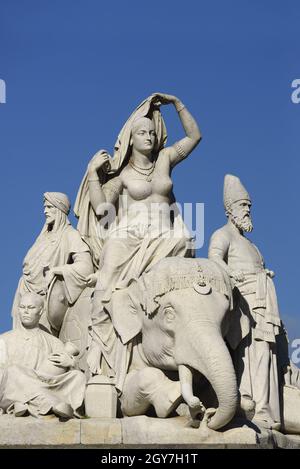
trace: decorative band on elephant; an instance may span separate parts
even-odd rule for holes
[[[145,413],[151,404],[159,417],[166,417],[182,398],[189,406],[192,417],[198,414],[204,414],[205,409],[193,389],[193,380],[199,376],[209,381],[219,403],[217,409],[209,409],[208,427],[215,430],[224,427],[233,417],[236,411],[238,399],[238,391],[236,377],[231,357],[224,338],[228,331],[233,304],[231,280],[225,270],[213,261],[206,259],[194,259],[170,257],[158,262],[150,272],[144,274],[137,280],[132,281],[128,288],[114,291],[107,307],[117,335],[117,341],[115,355],[116,387],[119,391],[123,414],[128,415],[139,415]],[[179,371],[179,381],[173,381],[167,377],[168,372]]]

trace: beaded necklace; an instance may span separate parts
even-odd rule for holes
[[[150,168],[141,168],[135,164],[130,160],[129,163],[133,170],[139,174],[144,176],[148,176],[146,178],[147,183],[152,181],[152,177],[150,177],[153,172],[155,168],[155,161]]]

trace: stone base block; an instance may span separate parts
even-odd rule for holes
[[[122,419],[123,443],[129,445],[144,445],[146,441],[148,445],[173,445],[188,445],[203,447],[208,447],[212,446],[225,449],[228,445],[235,446],[255,447],[262,444],[266,447],[268,447],[266,440],[260,441],[255,431],[250,428],[237,428],[228,430],[224,432],[219,432],[205,428],[194,429],[189,426],[189,420],[185,417],[178,417],[167,419],[162,419],[150,418],[143,415],[138,417],[129,417]]]
[[[115,445],[122,444],[122,432],[121,419],[82,419],[81,422],[81,444],[86,445]]]
[[[0,418],[0,447],[15,446],[30,446],[72,446],[80,444],[80,421],[76,419],[69,420],[64,422],[59,421],[55,416],[49,416],[39,419],[32,417],[15,417],[12,415],[2,415]]]
[[[117,395],[114,383],[109,377],[98,375],[91,378],[88,382],[85,397],[85,405],[86,415],[91,418],[115,418],[117,410]]]
[[[63,422],[52,416],[39,419],[31,417],[21,417],[17,418],[11,415],[0,416],[0,448],[25,447],[25,448],[36,447],[49,448],[53,447],[86,448],[92,447],[105,448],[152,448],[215,448],[296,448],[300,449],[300,435],[284,435],[278,432],[266,430],[256,431],[248,426],[242,424],[237,428],[229,428],[222,432],[218,432],[204,428],[195,429],[189,426],[189,420],[184,416],[167,419],[150,418],[145,416],[131,417],[120,419],[97,418],[75,419]]]

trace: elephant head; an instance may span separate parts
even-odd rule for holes
[[[142,350],[147,364],[164,370],[179,370],[179,375],[182,386],[182,394],[189,405],[192,395],[192,374],[195,369],[207,378],[216,394],[219,406],[216,412],[208,423],[209,428],[218,429],[226,425],[235,414],[238,393],[235,372],[229,352],[223,338],[225,333],[231,298],[231,284],[226,272],[212,261],[205,259],[174,258],[165,258],[154,266],[150,272],[146,273],[139,279],[132,282],[128,288],[113,293],[110,306],[110,314],[115,327],[124,344],[141,332],[142,336]]]

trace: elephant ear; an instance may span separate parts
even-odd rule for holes
[[[134,281],[129,287],[114,291],[112,295],[111,299],[107,305],[107,308],[110,314],[113,325],[120,337],[123,344],[125,344],[138,335],[142,328],[141,309],[140,296],[141,296],[139,287],[137,282]]]

